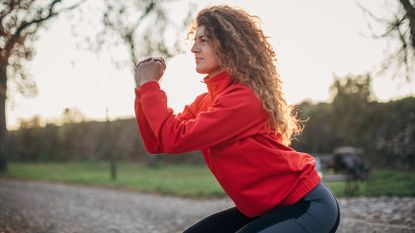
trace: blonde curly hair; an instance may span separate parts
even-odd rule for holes
[[[249,87],[262,102],[263,108],[268,112],[270,117],[267,123],[277,133],[281,134],[283,144],[290,145],[292,138],[302,132],[302,126],[293,110],[293,106],[287,104],[282,92],[280,77],[276,70],[276,55],[272,47],[260,27],[260,18],[251,15],[243,10],[224,5],[219,5],[206,8],[199,12],[188,35],[194,35],[197,27],[204,26],[207,34],[211,39],[213,48],[215,48],[219,63],[231,76],[233,80]]]

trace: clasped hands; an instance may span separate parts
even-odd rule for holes
[[[159,81],[164,73],[166,66],[164,59],[161,57],[151,57],[146,59],[139,62],[135,67],[135,78],[136,86],[138,87],[147,82],[152,81]]]

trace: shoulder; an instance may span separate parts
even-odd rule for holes
[[[204,109],[208,102],[207,102],[209,99],[209,95],[208,91],[197,96],[194,101],[190,104],[190,107],[195,114],[201,110]]]
[[[208,92],[204,92],[206,93],[203,93],[199,95],[195,98],[194,102],[199,102],[203,100],[207,97],[209,93]]]
[[[243,102],[256,105],[262,105],[262,101],[256,96],[252,89],[245,85],[238,83],[234,83],[224,90],[221,96],[221,99],[230,100],[237,102]]]
[[[245,109],[250,112],[254,114],[262,114],[266,112],[263,107],[262,102],[255,94],[252,89],[242,84],[237,83],[231,85],[222,92],[219,98],[217,98],[215,102],[220,105],[227,107],[237,108],[241,109]]]
[[[192,104],[193,106],[198,107],[206,104],[206,102],[209,98],[209,93],[207,92],[201,94],[196,97]]]

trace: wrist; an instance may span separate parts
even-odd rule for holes
[[[140,87],[144,84],[152,81],[157,81],[155,80],[141,80],[143,81],[138,81],[140,82],[136,83],[136,87]]]

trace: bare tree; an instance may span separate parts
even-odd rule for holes
[[[127,65],[124,61],[117,60],[113,61],[116,66],[123,69],[126,66],[133,70],[138,60],[146,56],[152,56],[156,55],[163,56],[167,58],[171,57],[179,52],[181,39],[186,38],[180,36],[185,29],[189,25],[195,5],[188,2],[177,0],[143,0],[139,1],[135,0],[126,0],[122,1],[112,0],[105,0],[103,10],[102,21],[103,27],[91,38],[84,40],[88,42],[88,48],[99,53],[101,51],[113,51],[121,49],[128,51]],[[109,147],[107,153],[111,163],[111,173],[113,178],[116,172],[115,159]],[[155,155],[144,155],[148,166],[156,166],[157,158]],[[173,9],[181,8],[183,15],[172,14]],[[109,128],[107,134],[112,134]],[[82,15],[89,15],[84,13]]]
[[[412,79],[415,72],[415,0],[398,0],[394,1],[386,1],[384,4],[386,8],[391,14],[391,16],[385,18],[376,15],[358,2],[359,7],[364,11],[365,15],[369,16],[369,27],[371,28],[373,38],[388,39],[390,45],[387,49],[389,53],[383,62],[381,72],[389,71],[394,72],[393,77],[400,76],[404,76],[408,82]],[[376,33],[372,28],[373,23],[384,25],[384,31],[380,33]],[[398,45],[394,47],[393,43],[397,43]]]
[[[157,54],[168,58],[178,53],[180,46],[180,38],[179,34],[184,31],[185,27],[189,25],[192,16],[194,5],[189,2],[188,3],[178,0],[143,0],[139,1],[135,0],[127,0],[121,1],[109,0],[105,0],[105,7],[102,19],[104,27],[97,35],[93,44],[96,50],[102,49],[104,45],[121,45],[126,47],[129,53],[129,64],[132,69],[140,57]],[[172,14],[172,9],[187,6],[186,16],[180,16]],[[174,29],[169,31],[174,33],[167,36],[168,29]],[[107,40],[113,36],[113,40]]]
[[[0,171],[4,171],[7,169],[6,148],[6,138],[7,134],[6,119],[6,111],[5,111],[7,95],[7,83],[9,79],[15,82],[20,92],[24,94],[32,94],[36,93],[36,86],[33,80],[30,79],[25,68],[25,63],[32,59],[35,48],[34,44],[37,39],[37,34],[40,28],[57,16],[66,11],[72,10],[80,5],[85,0],[76,1],[72,1],[72,5],[64,5],[61,0],[38,1],[30,0],[2,0],[0,4]]]

